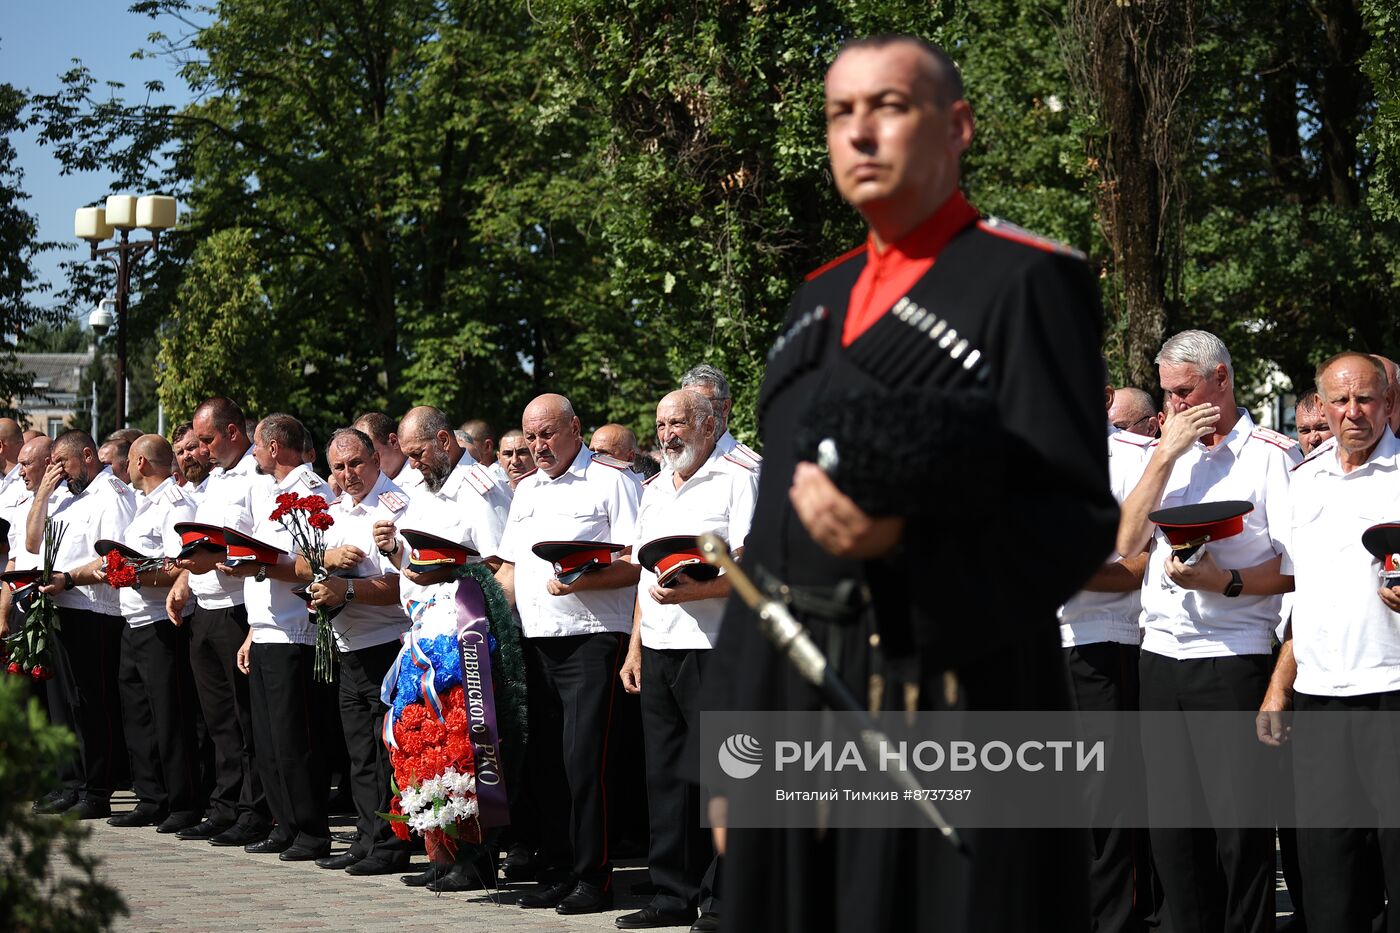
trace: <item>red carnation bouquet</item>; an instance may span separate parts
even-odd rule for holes
[[[5,638],[5,653],[8,659],[6,669],[9,673],[39,680],[52,679],[54,670],[53,652],[59,626],[57,608],[52,598],[42,593],[37,593],[31,602],[20,629]],[[67,526],[48,519],[45,524],[42,561],[43,567],[36,585],[42,586],[51,583],[56,557]]]
[[[313,582],[320,582],[330,577],[324,566],[325,555],[324,532],[334,524],[325,499],[318,495],[300,497],[290,492],[276,496],[277,507],[269,518],[281,523],[292,535],[296,548],[306,559],[311,568]],[[322,683],[332,683],[335,657],[333,632],[328,611],[322,607],[315,610],[317,627],[314,672],[315,679]]]
[[[115,588],[129,587],[140,590],[140,574],[163,569],[167,562],[165,557],[149,558],[134,561],[124,556],[118,549],[113,548],[104,556],[103,573],[106,583]]]

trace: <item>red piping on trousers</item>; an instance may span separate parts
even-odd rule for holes
[[[602,862],[599,867],[608,862],[608,803],[605,777],[606,773],[608,746],[617,684],[621,678],[615,676],[620,665],[623,641],[619,636],[617,643],[612,670],[614,674],[610,679],[610,689],[607,722],[604,732],[602,754],[600,762],[599,781],[602,792],[602,815],[603,843]],[[603,892],[610,889],[612,878],[610,873],[602,885]]]

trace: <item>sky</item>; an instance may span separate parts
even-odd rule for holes
[[[100,85],[109,79],[127,84],[127,94],[146,96],[142,84],[149,80],[164,80],[167,90],[152,103],[184,104],[189,97],[172,64],[164,60],[132,61],[130,53],[147,45],[147,36],[163,25],[127,12],[130,0],[0,0],[0,81],[36,93],[54,93],[59,87],[58,75],[72,67],[72,59],[78,59],[90,69]],[[73,211],[115,193],[147,194],[161,192],[119,192],[112,189],[114,178],[110,173],[96,172],[61,176],[59,165],[48,150],[38,144],[31,132],[13,139],[24,176],[21,185],[30,196],[24,207],[38,220],[40,239],[62,243],[64,248],[44,254],[35,262],[39,280],[58,286],[62,279],[59,261],[81,257],[86,247],[73,238]],[[52,304],[52,296],[38,299],[44,305]],[[72,309],[86,314],[90,309]]]

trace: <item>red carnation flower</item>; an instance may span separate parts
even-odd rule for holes
[[[23,670],[17,662],[11,662],[7,668],[8,673],[16,675],[22,674]]]
[[[292,509],[296,507],[298,502],[298,497],[295,493],[289,492],[278,494],[276,501],[280,509]]]
[[[308,519],[308,524],[314,529],[323,531],[331,527],[334,523],[333,519],[326,512],[313,512]]]
[[[47,670],[41,666],[35,666],[30,672],[30,676],[37,681],[47,680],[51,676]]]
[[[315,513],[324,511],[329,507],[326,501],[320,494],[298,499],[296,507],[302,510]]]

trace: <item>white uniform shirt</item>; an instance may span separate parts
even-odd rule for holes
[[[1247,412],[1239,408],[1239,422],[1214,449],[1197,442],[1175,462],[1158,508],[1228,500],[1248,500],[1255,508],[1245,517],[1242,534],[1204,545],[1218,565],[1226,570],[1254,567],[1284,552],[1290,518],[1288,493],[1289,471],[1300,459],[1295,441],[1269,429],[1255,426]],[[1271,651],[1273,634],[1281,619],[1282,596],[1247,595],[1231,598],[1219,593],[1185,589],[1170,583],[1163,566],[1172,549],[1161,529],[1155,529],[1150,545],[1149,561],[1142,591],[1143,650],[1176,659],[1263,654]]]
[[[100,539],[120,541],[135,512],[135,496],[130,488],[113,475],[107,473],[98,475],[81,494],[68,496],[49,509],[49,517],[52,522],[64,524],[65,530],[53,566],[55,571],[71,571],[87,564],[98,558],[93,546]],[[54,597],[59,607],[92,611],[117,617],[120,613],[118,593],[104,582],[75,587]]]
[[[420,471],[416,470],[406,458],[398,473],[392,480],[401,490],[412,493],[423,486],[423,479]]]
[[[1324,696],[1352,696],[1400,690],[1400,616],[1390,611],[1378,597],[1380,564],[1361,544],[1361,535],[1370,526],[1400,518],[1400,443],[1388,429],[1366,463],[1348,473],[1342,473],[1334,440],[1303,463],[1291,476],[1292,525],[1283,572],[1295,574],[1292,632],[1297,671],[1294,689],[1301,693]]]
[[[568,468],[554,479],[541,469],[518,483],[499,555],[515,565],[514,586],[524,634],[530,638],[631,631],[634,599],[634,587],[589,591],[554,597],[546,589],[547,581],[556,575],[552,563],[536,556],[530,548],[543,541],[585,540],[630,545],[635,539],[641,485],[625,464],[614,467],[595,457],[583,446]]]
[[[181,547],[181,537],[174,529],[174,523],[194,520],[197,505],[186,489],[168,478],[148,495],[135,492],[136,504],[134,515],[121,539],[124,543],[148,557],[176,557]],[[133,587],[122,587],[117,590],[122,615],[133,629],[167,618],[165,603],[169,588],[143,586],[139,590]],[[187,612],[193,612],[193,606],[187,606]]]
[[[716,448],[723,455],[730,455],[757,470],[761,470],[762,457],[747,446],[738,442],[731,432],[727,430],[716,440]]]
[[[314,618],[309,615],[306,603],[291,591],[300,584],[269,578],[260,583],[252,576],[239,581],[244,585],[244,599],[254,643],[265,644],[274,643],[315,645],[316,632]],[[260,476],[251,491],[251,509],[252,527],[247,533],[260,542],[280,548],[289,553],[279,556],[279,563],[289,563],[294,560],[295,543],[292,535],[280,521],[272,521],[270,516],[277,507],[276,496],[290,491],[302,497],[318,495],[330,502],[334,496],[330,488],[306,463],[295,467],[278,483],[270,476]]]
[[[498,460],[492,462],[487,469],[495,479],[497,483],[509,489],[509,477],[504,467],[503,467]]]
[[[33,493],[29,491],[23,482],[11,484],[0,491],[0,518],[8,523],[7,542],[9,556],[18,560],[24,549],[25,527],[30,505],[33,500]],[[17,564],[18,569],[28,569],[21,564]]]
[[[397,522],[409,506],[409,496],[382,472],[375,485],[358,504],[346,493],[328,509],[335,523],[324,533],[327,548],[349,545],[359,548],[367,556],[344,576],[354,578],[378,577],[388,574],[398,575],[398,568],[378,551],[373,538],[373,525],[380,520]],[[338,648],[342,651],[353,651],[398,640],[410,623],[401,605],[367,605],[357,599],[350,601],[332,621]]]
[[[233,527],[251,533],[249,522],[252,511],[250,498],[252,487],[260,478],[257,471],[251,446],[237,464],[227,470],[215,467],[205,482],[204,492],[198,496],[195,521],[219,527]],[[199,575],[189,574],[189,584],[199,606],[206,609],[226,608],[244,604],[244,581],[215,571]]]
[[[398,530],[409,529],[426,532],[471,547],[484,558],[498,555],[502,536],[511,505],[511,492],[508,485],[497,484],[491,474],[464,451],[440,490],[433,492],[424,484],[410,491],[410,505],[397,523]],[[412,606],[452,602],[456,583],[435,584],[425,588],[403,577],[400,582],[401,601],[413,616]],[[400,567],[407,563],[410,548],[400,535],[398,558]]]
[[[723,454],[717,447],[695,473],[677,489],[674,470],[666,466],[644,485],[632,548],[632,560],[636,563],[641,545],[661,537],[715,533],[734,551],[743,546],[750,528],[757,492],[758,470],[737,456]],[[712,648],[718,636],[726,599],[713,598],[672,605],[657,604],[648,591],[658,580],[655,573],[642,566],[636,595],[641,612],[641,644],[651,649],[703,649]]]
[[[1059,610],[1061,642],[1063,647],[1109,642],[1137,646],[1141,640],[1139,621],[1141,610],[1141,589],[1123,593],[1081,591],[1071,598]],[[1107,439],[1110,488],[1120,506],[1136,486],[1146,463],[1152,438],[1118,430],[1109,435]],[[1121,558],[1115,552],[1107,560],[1110,565]]]
[[[18,463],[15,467],[0,477],[0,503],[4,502],[17,494],[17,491],[25,491],[25,487]]]

